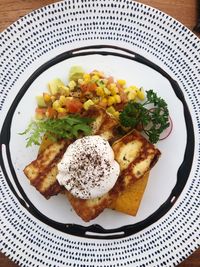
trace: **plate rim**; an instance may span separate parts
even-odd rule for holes
[[[182,24],[175,19],[171,17],[172,19],[176,21],[179,25],[183,26],[188,32],[189,33],[191,34],[191,31]],[[56,6],[60,4],[58,3],[64,2],[66,1],[60,1],[62,2],[57,2],[49,5],[46,7]],[[158,11],[160,12],[158,13],[162,13],[165,14],[166,18],[170,17],[170,16],[165,13],[158,10]],[[199,41],[197,37],[192,33],[193,37],[196,37],[193,39],[196,39],[196,41]],[[138,3],[140,7],[143,6],[148,6],[143,4],[141,4],[143,3]],[[149,6],[147,7],[150,7],[151,11],[153,10],[157,10],[158,9],[153,8]],[[8,30],[13,24],[11,26],[6,29],[5,30],[3,33],[8,31]],[[25,16],[26,17],[28,18],[30,13]],[[43,7],[44,8],[40,8],[37,10],[41,10],[45,8]],[[17,20],[19,21],[23,20],[21,19]],[[16,23],[17,25],[17,22],[13,23],[15,24]],[[123,2],[127,2],[129,1],[125,1]],[[34,12],[30,12],[33,13],[34,15]],[[191,251],[190,252],[191,254]]]

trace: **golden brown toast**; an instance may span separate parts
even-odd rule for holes
[[[113,208],[118,206],[111,206],[122,193],[126,194],[126,190],[131,186],[139,179],[143,177],[153,167],[157,161],[160,155],[160,151],[157,149],[149,142],[138,132],[134,130],[114,143],[112,147],[115,155],[115,158],[118,162],[120,166],[121,172],[115,185],[109,192],[101,197],[93,199],[89,199],[85,200],[76,198],[66,191],[66,195],[77,214],[86,222],[91,220],[97,217],[105,208],[111,207]],[[142,187],[144,190],[144,185]]]

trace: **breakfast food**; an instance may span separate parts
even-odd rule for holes
[[[45,134],[40,145],[38,156],[36,159],[25,167],[24,172],[27,177],[32,185],[47,199],[63,191],[63,187],[60,186],[56,178],[58,172],[57,165],[62,158],[67,148],[72,141],[68,139],[57,141],[49,138],[47,134]],[[95,122],[92,123],[91,128],[91,133],[94,135],[99,135],[110,142],[114,139],[114,129],[117,124],[116,119],[109,116],[107,112],[106,114],[101,107],[91,107],[89,111],[85,115],[96,118]]]
[[[116,182],[120,172],[119,164],[114,160],[114,153],[108,142],[100,136],[96,135],[92,136],[87,136],[79,139],[72,143],[67,149],[61,160],[57,165],[58,169],[58,173],[56,179],[58,180],[59,184],[64,186],[72,195],[78,198],[84,199],[88,199],[100,197],[112,189]]]
[[[115,159],[118,161],[121,171],[119,176],[115,184],[112,189],[105,194],[100,197],[93,198],[89,199],[77,198],[75,197],[66,190],[66,194],[69,200],[77,214],[85,221],[89,221],[97,217],[104,209],[109,207],[117,198],[139,179],[143,177],[155,164],[160,156],[160,152],[149,142],[139,133],[135,130],[134,130],[114,143],[112,147],[115,155]],[[134,150],[132,150],[132,146],[138,147]],[[123,145],[121,148],[121,143]]]
[[[95,70],[90,73],[85,73],[81,67],[73,67],[70,71],[69,82],[66,86],[59,78],[49,82],[49,92],[37,97],[36,120],[32,122],[24,133],[30,133],[27,145],[40,144],[37,158],[25,167],[24,172],[34,187],[47,199],[59,193],[64,193],[77,214],[85,221],[89,221],[95,218],[107,207],[130,215],[136,215],[143,194],[147,183],[150,170],[156,164],[161,152],[152,144],[157,142],[162,131],[169,126],[167,105],[164,100],[160,98],[152,90],[146,91],[146,97],[143,89],[132,86],[127,87],[124,80],[115,81],[113,77],[107,77],[101,72]],[[145,105],[153,104],[153,109],[147,109]],[[145,138],[142,132],[146,134]]]
[[[25,167],[24,172],[30,181],[31,184],[47,199],[54,195],[56,195],[61,192],[62,192],[62,188],[59,184],[56,179],[56,176],[58,172],[57,165],[60,160],[64,154],[68,146],[71,142],[72,141],[66,140],[60,140],[60,141],[53,143],[45,148],[43,152],[39,153],[39,154],[36,160],[32,161],[30,164]]]
[[[135,183],[129,185],[117,198],[113,199],[113,200],[109,207],[110,208],[112,209],[132,216],[136,216],[144,193],[146,188],[147,182],[148,182],[149,172],[147,172],[144,176],[136,181],[135,182]]]

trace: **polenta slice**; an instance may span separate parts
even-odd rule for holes
[[[136,216],[137,213],[147,184],[149,175],[147,172],[142,178],[138,180],[133,184],[126,188],[112,203],[109,208],[113,209],[120,212],[133,216]]]

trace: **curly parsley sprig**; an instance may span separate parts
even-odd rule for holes
[[[133,101],[129,101],[120,114],[120,123],[125,127],[134,128],[139,125],[141,125],[144,131],[149,138],[150,142],[155,143],[158,141],[161,134],[165,129],[169,127],[169,113],[168,108],[166,103],[163,98],[158,97],[156,93],[152,90],[148,90],[146,93],[146,101],[143,103],[137,103]],[[150,105],[153,105],[153,109],[145,108]]]
[[[57,140],[57,139],[66,138],[70,139],[77,138],[79,134],[87,135],[91,134],[92,130],[91,126],[90,128],[90,124],[91,122],[92,124],[93,120],[92,118],[88,118],[77,116],[70,116],[72,115],[57,119],[52,119],[34,120],[29,124],[27,128],[24,132],[20,133],[22,135],[26,134],[25,135],[29,134],[29,137],[25,140],[27,140],[27,147],[34,145],[32,144],[39,145],[40,145],[44,133],[46,133],[50,139]]]

